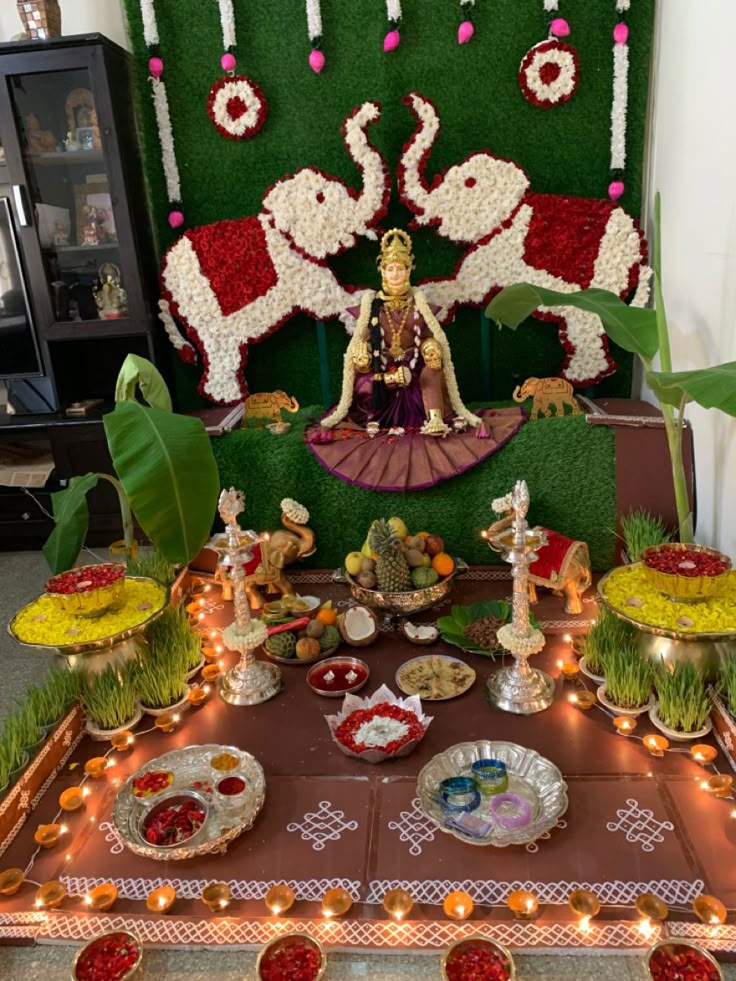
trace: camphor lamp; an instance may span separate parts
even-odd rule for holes
[[[647,735],[643,741],[645,746],[652,756],[658,757],[662,757],[664,753],[669,747],[669,742],[664,736],[658,735]]]
[[[340,917],[348,912],[352,906],[353,902],[352,898],[348,892],[342,887],[328,889],[323,896],[321,906],[323,915],[328,918]]]
[[[538,912],[539,904],[537,897],[533,893],[523,890],[518,890],[510,892],[506,901],[509,908],[517,919],[530,919]]]
[[[453,891],[448,894],[443,903],[443,911],[448,918],[456,920],[463,920],[468,918],[473,913],[474,905],[472,898],[467,892],[461,891]]]
[[[281,883],[270,888],[264,898],[265,905],[273,915],[279,915],[289,910],[295,902],[295,895],[293,889],[285,883]]]
[[[727,910],[723,903],[714,896],[706,895],[701,895],[693,901],[693,910],[700,921],[709,925],[719,925],[725,922],[727,914]]]
[[[712,762],[718,756],[717,749],[709,744],[700,743],[693,745],[690,749],[690,755],[694,761],[704,766]]]
[[[152,912],[165,913],[171,908],[176,898],[176,891],[171,885],[163,885],[151,891],[148,896],[146,902],[147,909]]]
[[[403,920],[409,915],[413,907],[414,903],[412,896],[405,890],[400,888],[395,888],[386,892],[383,899],[383,906],[385,911],[395,920]]]
[[[646,921],[661,922],[668,918],[669,910],[665,902],[653,893],[644,893],[637,897],[635,903],[635,907],[640,916]]]

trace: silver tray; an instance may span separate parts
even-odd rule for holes
[[[559,769],[537,752],[510,742],[481,740],[454,745],[435,757],[418,773],[417,792],[424,813],[439,826],[440,830],[472,845],[503,847],[534,841],[554,826],[568,808],[567,786]],[[532,819],[526,827],[515,829],[505,829],[494,824],[489,834],[483,838],[474,838],[455,828],[447,826],[439,797],[439,783],[447,777],[471,775],[471,765],[474,761],[489,758],[498,759],[506,763],[509,775],[509,791],[523,797],[532,807]],[[479,808],[472,813],[492,823],[493,819],[489,808],[492,797],[483,797]]]
[[[262,767],[252,755],[235,747],[207,744],[171,751],[151,760],[130,776],[117,795],[113,810],[113,822],[126,847],[137,855],[163,861],[188,859],[207,854],[224,853],[229,843],[252,826],[265,801],[265,777]],[[210,811],[195,844],[176,847],[160,847],[143,843],[138,836],[137,827],[143,804],[132,795],[132,781],[150,770],[171,770],[174,774],[174,779],[167,792],[190,790],[195,781],[203,781],[212,786],[219,775],[210,767],[210,759],[223,751],[238,757],[241,762],[237,772],[243,775],[250,790],[240,814],[223,816],[217,809],[214,799],[210,799]]]

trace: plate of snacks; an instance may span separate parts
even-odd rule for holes
[[[128,850],[144,857],[165,861],[190,859],[197,856],[224,852],[230,842],[252,826],[265,801],[265,778],[262,767],[252,755],[235,747],[207,744],[186,747],[166,753],[148,763],[129,778],[117,794],[113,808],[112,822]],[[168,790],[162,792],[149,803],[134,795],[134,787],[149,773],[173,773]],[[237,800],[237,807],[222,811],[216,804],[217,786],[222,779],[236,773],[245,785]]]
[[[371,763],[378,763],[390,759],[409,755],[424,736],[432,719],[423,713],[420,699],[416,695],[405,699],[399,698],[383,684],[371,697],[362,699],[350,694],[346,694],[340,714],[325,717],[334,740],[342,752],[349,756]]]
[[[409,695],[418,695],[422,700],[441,701],[455,698],[470,689],[476,678],[476,672],[461,659],[445,655],[428,655],[414,658],[404,663],[396,672],[396,684],[403,693]]]

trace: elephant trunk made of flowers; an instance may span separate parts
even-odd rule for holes
[[[294,562],[311,556],[316,549],[314,532],[306,526],[310,516],[307,509],[292,499],[287,498],[281,501],[281,522],[284,527],[273,532],[266,538],[262,538],[260,544],[260,562],[256,569],[246,576],[245,583],[246,591],[251,608],[257,610],[262,608],[265,602],[264,594],[279,595],[294,595],[295,590],[283,570]]]

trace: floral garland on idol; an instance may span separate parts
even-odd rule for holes
[[[613,86],[611,116],[611,145],[610,158],[611,180],[608,190],[610,199],[616,201],[621,198],[625,190],[623,175],[626,162],[627,149],[626,144],[628,97],[629,48],[628,46],[629,32],[626,16],[630,8],[630,0],[616,0],[616,11],[619,18],[613,30]]]
[[[219,133],[229,139],[238,140],[249,139],[261,129],[268,115],[268,105],[260,88],[248,77],[235,74],[236,60],[234,52],[236,41],[233,0],[218,0],[222,30],[224,53],[219,61],[226,75],[215,82],[210,90],[207,101],[207,112],[213,124]]]
[[[576,92],[579,81],[579,59],[575,48],[560,39],[570,36],[570,27],[567,20],[558,16],[559,0],[544,0],[544,11],[549,15],[553,15],[549,27],[549,38],[532,47],[523,57],[518,75],[518,82],[522,93],[529,103],[538,108],[548,109],[568,101]]]
[[[637,221],[614,202],[532,192],[528,175],[515,162],[497,158],[488,151],[475,153],[438,174],[429,184],[425,175],[429,155],[440,130],[440,120],[435,105],[416,91],[403,98],[417,120],[417,129],[403,150],[397,172],[400,201],[415,214],[415,226],[434,226],[439,235],[467,248],[457,261],[453,275],[418,283],[430,304],[439,308],[438,319],[445,323],[460,305],[485,306],[501,288],[522,281],[571,292],[590,287],[609,289],[625,299],[635,289],[634,305],[646,305],[650,275],[645,242]],[[599,317],[570,307],[541,308],[534,316],[558,324],[560,340],[567,354],[562,374],[577,386],[592,385],[616,370]]]

